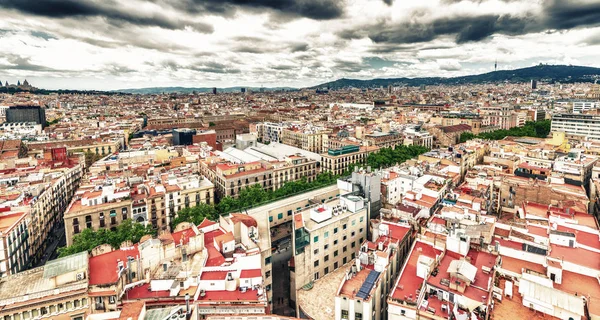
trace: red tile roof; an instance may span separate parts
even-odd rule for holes
[[[403,300],[407,297],[412,294],[413,300],[416,299],[415,294],[416,290],[419,289],[424,279],[417,277],[417,265],[419,257],[422,255],[435,259],[436,255],[440,255],[441,251],[435,249],[430,245],[421,241],[417,241],[415,244],[406,264],[400,275],[397,287],[392,290],[392,298]]]
[[[118,278],[118,260],[122,260],[125,265],[128,256],[136,257],[140,255],[138,249],[137,244],[129,250],[123,250],[121,249],[95,256],[89,259],[89,285],[111,284],[117,282]]]
[[[170,290],[152,291],[150,289],[150,284],[147,283],[140,286],[135,287],[127,291],[124,297],[127,300],[147,299],[150,298],[164,298],[170,296]]]
[[[226,277],[229,272],[227,271],[204,271],[201,275],[200,281],[201,280],[225,280]]]
[[[252,269],[248,270],[242,270],[240,277],[241,278],[253,278],[262,277],[262,274],[261,269]]]
[[[230,219],[235,223],[240,222],[247,226],[248,227],[257,227],[257,223],[255,219],[248,215],[242,214],[231,214],[232,218]]]

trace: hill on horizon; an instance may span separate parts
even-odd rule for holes
[[[551,65],[541,64],[536,66],[511,70],[503,70],[490,72],[482,74],[446,78],[442,77],[396,78],[379,78],[367,80],[353,79],[344,78],[311,87],[315,89],[320,88],[340,89],[349,87],[360,88],[371,88],[386,87],[390,85],[399,86],[443,85],[479,84],[505,82],[517,83],[528,82],[532,80],[567,83],[580,82],[592,82],[600,78],[600,68],[583,66]]]

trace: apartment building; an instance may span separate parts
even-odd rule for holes
[[[98,155],[105,156],[120,151],[125,142],[125,136],[119,135],[111,138],[103,139],[67,140],[40,142],[29,142],[27,145],[29,151],[28,154],[40,156],[45,152],[43,151],[48,149],[66,147],[68,154],[81,152],[84,153],[93,153]]]
[[[85,320],[90,310],[90,303],[87,292],[88,284],[88,256],[87,252],[80,253],[50,261],[43,266],[6,277],[0,279],[0,317],[6,320],[45,319],[62,319]]]
[[[256,130],[258,134],[258,138],[264,143],[269,142],[276,142],[281,143],[283,138],[283,131],[288,126],[281,123],[263,122],[256,125]]]
[[[324,144],[327,140],[326,138],[328,131],[321,130],[320,128],[311,128],[287,128],[282,130],[281,135],[281,143],[299,148],[308,151],[316,153],[322,153],[324,150]]]
[[[132,202],[130,196],[130,189],[124,186],[105,185],[100,188],[96,188],[88,190],[79,190],[72,201],[64,214],[66,241],[66,245],[69,246],[73,244],[73,237],[81,232],[85,229],[90,229],[97,230],[101,228],[114,229],[124,220],[131,218],[131,214]]]
[[[330,172],[336,175],[338,175],[349,169],[354,165],[364,164],[369,154],[376,152],[380,149],[374,146],[364,146],[362,147],[354,145],[348,145],[338,149],[329,149],[327,153],[322,154],[322,162],[321,166],[323,172]]]
[[[369,218],[369,208],[368,201],[356,195],[346,194],[331,200],[302,209],[294,214],[293,224],[292,251],[293,264],[290,268],[291,301],[296,301],[296,291],[355,259],[357,250],[367,237],[367,222]]]
[[[0,278],[21,272],[29,266],[30,260],[29,252],[30,248],[29,239],[29,234],[26,217],[27,217],[27,212],[11,211],[0,212]]]
[[[368,146],[374,146],[380,148],[394,148],[398,145],[402,145],[404,140],[403,136],[397,132],[372,132],[374,133],[364,135],[364,143]]]
[[[479,114],[473,113],[441,113],[431,117],[429,120],[429,123],[434,124],[441,126],[453,126],[463,124],[470,126],[472,133],[477,134],[481,133],[482,128],[482,124],[483,118]]]
[[[378,320],[387,319],[387,306],[386,301],[391,285],[395,279],[404,260],[412,242],[411,225],[401,224],[393,222],[374,220],[372,241],[365,241],[361,246],[357,258],[347,271],[339,286],[335,298],[335,320],[342,320]]]
[[[268,190],[276,190],[283,186],[286,182],[299,180],[305,178],[309,181],[313,181],[318,173],[317,162],[301,155],[292,155],[287,157],[282,161],[266,161],[262,160],[238,164],[224,161],[217,158],[218,164],[209,159],[201,162],[201,173],[214,183],[215,187],[216,197],[221,198],[229,196],[234,197],[238,197],[240,192],[245,188],[255,185],[259,185]]]
[[[600,105],[600,101],[596,100],[576,99],[560,99],[554,102],[557,105],[565,108],[573,113],[578,114],[585,113],[588,111],[599,109]]]
[[[404,139],[403,144],[408,146],[411,145],[417,145],[425,147],[431,149],[433,146],[433,136],[428,132],[424,130],[416,130],[412,128],[408,128],[403,131]]]
[[[23,200],[18,207],[24,207],[29,216],[29,220],[28,224],[30,239],[30,252],[32,266],[38,264],[48,258],[45,254],[46,249],[50,243],[49,239],[54,238],[55,234],[64,218],[64,214],[83,174],[83,163],[75,163],[68,160],[62,166],[58,166],[36,177],[40,183],[30,184],[25,191]]]
[[[568,138],[576,140],[600,140],[600,116],[596,115],[576,114],[568,114],[565,113],[561,114],[556,114],[552,115],[551,132],[564,132]]]
[[[498,105],[493,105],[485,104],[479,108],[480,114],[483,118],[482,124],[489,126],[496,127],[500,129],[504,129],[508,130],[511,126],[511,114],[513,110],[511,106],[506,104]]]

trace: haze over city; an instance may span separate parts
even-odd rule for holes
[[[204,1],[184,0],[180,1],[26,0],[0,0],[0,80],[12,83],[25,78],[44,89],[88,89],[107,90],[129,88],[167,86],[208,87],[248,86],[283,87],[307,87],[344,77],[363,79],[390,77],[458,76],[493,71],[495,62],[500,70],[531,66],[539,63],[598,66],[597,58],[600,47],[600,2],[591,0],[562,1],[452,0],[397,1],[389,0],[308,0],[254,1],[216,0]]]

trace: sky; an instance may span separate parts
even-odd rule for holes
[[[497,60],[499,70],[527,67],[541,63],[582,65],[600,67],[600,0],[263,0],[0,0],[0,81],[12,83],[25,79],[36,87],[50,89],[92,89],[101,90],[169,86],[200,87],[258,86],[271,87],[306,87],[341,78],[359,79],[440,76],[447,77],[490,72]]]

